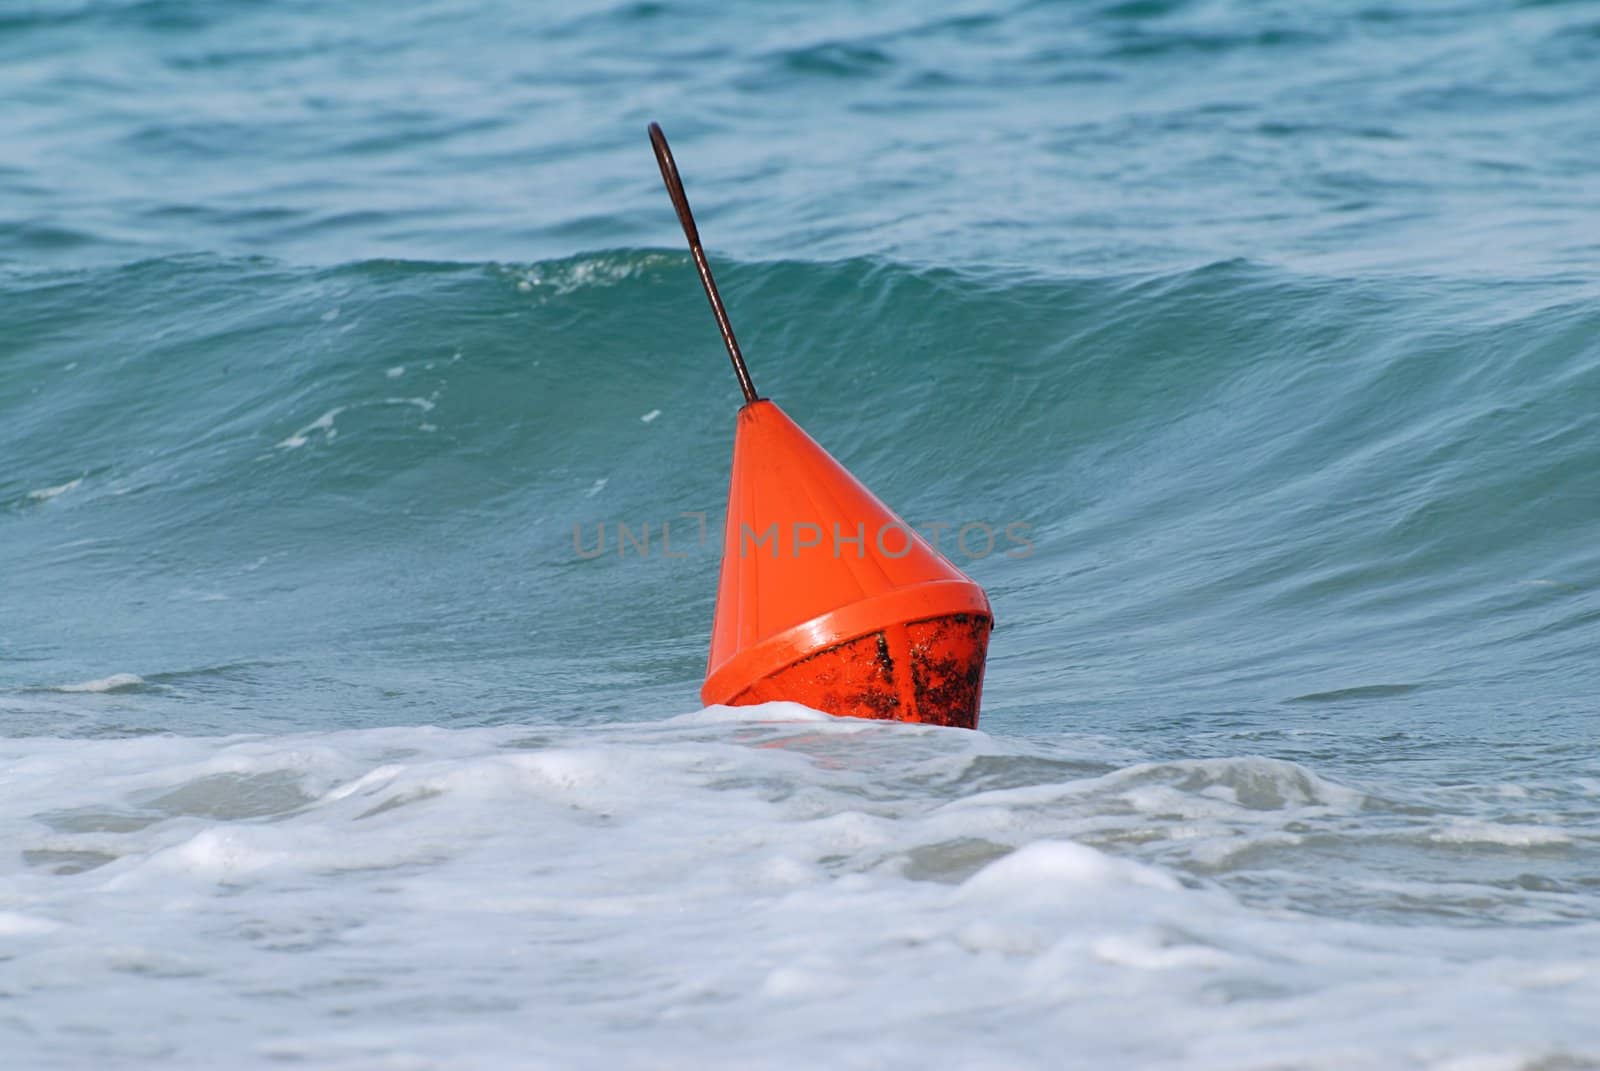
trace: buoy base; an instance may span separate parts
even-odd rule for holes
[[[795,701],[835,715],[976,729],[991,620],[987,613],[959,612],[889,626],[819,650],[748,686],[723,703],[745,705],[777,700]]]

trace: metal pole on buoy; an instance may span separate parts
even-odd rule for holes
[[[976,728],[992,615],[985,592],[886,506],[770,400],[758,397],[713,278],[673,157],[659,124],[648,125],[655,155],[747,403],[738,411],[718,593],[702,702],[745,706],[770,701],[798,702],[829,714]]]
[[[747,404],[759,399],[711,271],[676,164],[664,134],[658,123],[649,124],[649,134],[663,179],[686,237],[704,289],[712,308]]]

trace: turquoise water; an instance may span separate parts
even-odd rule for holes
[[[1600,681],[1600,139],[1600,4],[1132,2],[717,5],[24,0],[0,13],[0,912],[0,1034],[28,1067],[128,1064],[267,1066],[878,1066],[951,1061],[964,1066],[1563,1068],[1600,1064],[1600,763],[1593,748]],[[756,383],[903,515],[988,589],[997,616],[979,734],[817,721],[797,707],[698,712],[737,392],[643,134],[652,118],[667,128]],[[615,540],[651,525],[651,554]]]

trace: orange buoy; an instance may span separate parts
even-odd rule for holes
[[[747,402],[738,412],[720,578],[707,672],[700,696],[707,704],[743,705],[776,700],[799,702],[830,714],[975,728],[977,722],[992,613],[984,592],[868,490],[775,404],[757,396],[715,285],[669,148],[658,124],[650,124],[650,139]]]

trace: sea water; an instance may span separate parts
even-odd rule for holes
[[[1600,1066],[1600,557],[1600,3],[1177,0],[784,4],[19,0],[0,12],[0,1058],[4,1068],[1072,1067],[1551,1071]],[[757,385],[989,591],[996,618],[980,733],[831,719],[795,705],[699,709],[737,392],[643,134],[652,118],[668,130]]]

